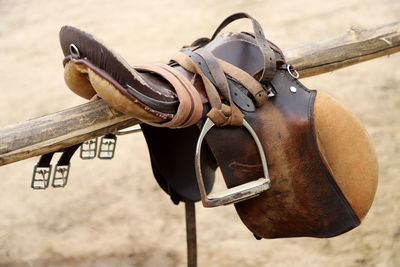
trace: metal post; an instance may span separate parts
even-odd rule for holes
[[[186,227],[187,243],[187,262],[188,262],[187,266],[190,267],[197,267],[197,250],[196,229],[195,207],[195,202],[185,202]]]

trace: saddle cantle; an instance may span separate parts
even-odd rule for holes
[[[298,81],[295,70],[287,64],[281,50],[266,39],[258,22],[245,13],[238,13],[229,17],[220,25],[211,39],[201,38],[174,55],[169,64],[131,66],[121,57],[90,35],[70,26],[64,26],[60,32],[60,41],[64,54],[65,80],[70,89],[88,100],[97,94],[113,107],[142,121],[141,127],[148,145],[154,175],[161,188],[169,194],[174,202],[202,200],[206,206],[233,203],[242,221],[256,236],[268,238],[309,236],[314,237],[331,237],[345,232],[359,225],[371,206],[377,186],[378,168],[376,154],[365,129],[350,111],[323,92],[308,89]],[[254,33],[232,33],[216,36],[228,23],[240,18],[250,18],[253,24]],[[214,174],[217,167],[221,170],[227,187],[235,189],[226,193],[210,195],[214,181]],[[222,199],[218,204],[212,199]]]

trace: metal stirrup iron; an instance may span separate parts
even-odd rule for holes
[[[260,155],[264,173],[264,177],[238,186],[233,187],[224,191],[214,193],[207,195],[202,175],[201,164],[201,146],[205,136],[211,128],[215,125],[211,119],[207,118],[199,137],[196,148],[195,159],[195,167],[197,180],[202,201],[204,207],[213,207],[222,205],[226,205],[239,202],[257,196],[270,188],[270,182],[266,158],[260,141],[255,132],[245,119],[243,119],[243,126],[248,130],[256,144]]]

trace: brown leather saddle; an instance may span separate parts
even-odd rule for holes
[[[248,229],[258,237],[271,238],[308,236],[313,237],[331,237],[345,232],[359,225],[371,206],[377,186],[378,169],[376,155],[367,133],[352,113],[324,92],[307,89],[298,79],[298,73],[287,63],[281,50],[266,39],[259,23],[246,13],[237,13],[224,20],[210,39],[202,38],[183,48],[166,64],[131,66],[121,56],[109,49],[91,35],[70,26],[64,26],[60,32],[60,40],[64,56],[65,80],[70,89],[82,97],[90,99],[97,95],[118,110],[142,120],[141,128],[147,142],[154,176],[162,189],[169,194],[175,203],[201,201],[205,207],[234,204],[238,214]],[[229,23],[240,18],[250,18],[255,33],[229,33],[218,36],[219,32]],[[219,166],[228,189],[222,192],[212,192],[215,171]]]

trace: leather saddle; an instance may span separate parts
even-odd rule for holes
[[[246,13],[237,13],[224,20],[211,38],[201,38],[180,50],[168,64],[160,64],[131,66],[121,57],[91,35],[70,26],[64,26],[60,32],[60,42],[64,54],[65,80],[70,89],[88,100],[97,95],[117,110],[135,117],[142,121],[141,128],[148,145],[153,173],[160,187],[169,194],[175,203],[201,201],[205,207],[234,204],[238,214],[249,230],[257,236],[265,238],[294,237],[331,237],[345,232],[359,225],[371,206],[376,189],[378,173],[377,158],[367,133],[361,124],[350,111],[324,92],[307,89],[298,79],[298,73],[287,63],[281,50],[266,39],[259,23]],[[233,21],[248,17],[252,22],[254,33],[243,32],[219,34],[224,27]],[[222,192],[212,192],[217,167],[221,171],[228,189]]]

